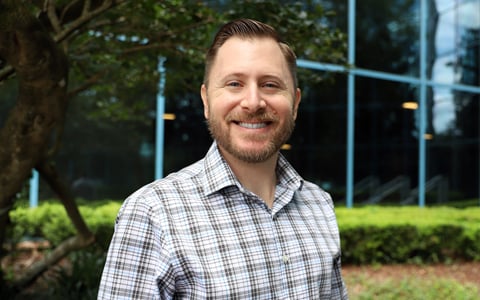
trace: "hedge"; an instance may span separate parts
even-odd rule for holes
[[[34,208],[30,208],[26,206],[21,206],[16,208],[10,212],[10,218],[13,225],[11,236],[13,241],[15,242],[25,238],[43,238],[47,240],[54,246],[69,237],[75,235],[75,230],[64,208],[60,203],[47,201]],[[114,221],[122,202],[114,201],[102,201],[100,202],[92,202],[88,204],[80,204],[79,207],[80,212],[90,229],[96,236],[97,244],[106,250],[113,233]]]
[[[336,209],[341,236],[342,250],[342,260],[344,264],[407,263],[426,263],[449,262],[462,260],[473,261],[480,261],[480,207],[460,209],[448,207],[422,208],[410,206],[396,207],[369,206],[349,209],[342,207]],[[11,211],[10,215],[13,225],[11,235],[12,241],[18,241],[25,237],[29,238],[36,237],[47,239],[52,245],[56,245],[66,238],[73,235],[75,231],[61,204],[52,202],[44,202],[38,208],[18,207]],[[121,204],[117,201],[104,201],[81,204],[80,211],[90,228],[95,234],[99,245],[107,250],[113,231],[114,221]]]
[[[345,263],[363,264],[368,263],[428,263],[449,262],[462,260],[473,261],[480,261],[480,207],[475,207],[460,209],[449,207],[428,207],[422,208],[414,206],[390,207],[368,206],[354,209],[340,208],[336,210],[341,236],[342,250],[342,258]]]

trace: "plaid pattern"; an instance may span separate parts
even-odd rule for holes
[[[317,186],[302,179],[281,155],[277,167],[278,181],[273,209],[269,209],[261,199],[241,186],[220,154],[214,142],[204,159],[180,171],[143,187],[129,197],[120,210],[101,281],[98,299],[334,299],[347,299],[346,289],[341,276],[339,234],[332,201],[329,195]]]

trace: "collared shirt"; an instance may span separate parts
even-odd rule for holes
[[[206,156],[201,160],[177,172],[143,187],[128,197],[119,211],[99,290],[98,299],[313,299],[347,299],[346,289],[341,274],[339,233],[332,201],[329,195],[314,184],[303,180],[283,156],[279,157],[276,170],[278,182],[276,187],[274,204],[271,209],[256,195],[242,187],[221,155],[214,142]]]

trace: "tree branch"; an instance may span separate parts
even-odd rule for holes
[[[89,0],[85,0],[82,12],[82,16],[87,15],[90,10],[91,5],[91,1]]]
[[[88,246],[94,242],[93,236],[87,238],[80,235],[78,235],[68,239],[64,241],[56,247],[53,251],[49,253],[41,260],[36,262],[32,265],[26,270],[17,278],[12,282],[12,286],[18,290],[22,289],[30,284],[37,278],[52,266],[59,262],[70,253],[77,250],[84,248]]]
[[[48,151],[48,143],[54,132],[63,126],[66,106],[65,96],[68,77],[68,66],[66,56],[59,49],[40,23],[21,2],[9,1],[0,11],[0,55],[11,67],[4,68],[3,75],[15,73],[18,79],[19,89],[16,105],[11,109],[0,131],[0,208],[9,209],[17,193],[31,174],[31,170]],[[0,214],[0,246],[3,243],[8,222],[8,214]]]
[[[58,195],[65,208],[67,213],[77,232],[77,235],[66,240],[61,243],[50,253],[41,260],[35,263],[26,270],[17,278],[13,281],[12,286],[17,289],[23,288],[31,283],[50,267],[56,264],[62,259],[67,256],[70,252],[84,248],[94,243],[95,238],[84,221],[75,202],[70,190],[63,182],[53,165],[46,160],[42,160],[36,168],[43,178]]]
[[[46,160],[43,160],[36,165],[36,168],[44,180],[49,184],[52,189],[58,196],[64,206],[69,217],[77,231],[80,236],[87,240],[92,238],[94,234],[92,234],[80,213],[78,207],[75,202],[74,198],[70,190],[58,174],[54,165]]]
[[[15,72],[14,68],[10,65],[7,65],[1,69],[0,70],[0,82],[4,81],[5,80],[15,73]]]
[[[68,98],[70,98],[76,95],[94,85],[104,76],[107,71],[105,69],[100,72],[98,72],[89,78],[80,86],[73,89],[67,93]]]
[[[65,21],[65,18],[70,9],[78,4],[80,0],[74,0],[70,2],[64,7],[60,16],[60,19],[62,23]]]
[[[50,0],[47,0],[46,3],[46,7],[47,15],[49,19],[51,25],[52,25],[54,32],[59,33],[57,32],[61,32],[61,27],[60,22],[56,13],[55,4],[54,6],[54,1]]]
[[[68,27],[54,37],[54,39],[57,43],[65,40],[68,36],[88,22],[99,15],[115,6],[122,4],[127,2],[127,0],[105,0],[102,4],[93,10],[88,13],[83,14],[77,19],[70,23]]]

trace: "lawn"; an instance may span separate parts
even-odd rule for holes
[[[432,265],[410,265],[406,264],[394,265],[359,266],[343,266],[343,274],[348,290],[350,300],[365,300],[369,299],[396,300],[431,300],[435,299],[450,300],[480,300],[480,262],[470,262],[448,265],[444,264]]]

